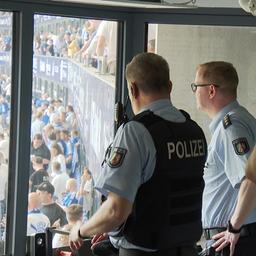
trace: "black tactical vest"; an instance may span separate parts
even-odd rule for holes
[[[202,232],[201,220],[202,193],[204,188],[203,175],[203,170],[206,159],[207,151],[207,146],[203,130],[191,119],[185,111],[186,121],[182,123],[176,123],[165,120],[149,111],[146,111],[133,118],[133,121],[137,121],[143,124],[147,128],[153,139],[156,150],[156,164],[154,172],[151,178],[139,188],[135,200],[132,214],[129,216],[123,230],[125,238],[130,242],[136,245],[148,248],[157,249],[164,249],[193,243],[199,240]]]

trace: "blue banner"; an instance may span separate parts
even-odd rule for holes
[[[35,76],[43,78],[47,80],[52,80],[56,82],[57,83],[66,84],[68,81],[68,64],[69,60],[67,59],[54,57],[46,56],[42,56],[34,55],[33,58],[33,73]]]

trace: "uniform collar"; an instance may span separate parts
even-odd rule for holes
[[[169,99],[162,99],[155,101],[144,107],[140,110],[138,114],[146,110],[156,111],[164,107],[171,106],[172,106],[171,100]]]
[[[210,132],[213,134],[219,124],[222,119],[223,121],[224,116],[231,111],[231,110],[240,106],[238,102],[236,101],[238,100],[236,100],[232,102],[223,108],[212,120],[209,126]]]

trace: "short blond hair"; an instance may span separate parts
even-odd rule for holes
[[[225,94],[237,95],[237,89],[239,81],[238,75],[236,70],[234,66],[231,63],[223,61],[211,61],[213,62],[209,62],[201,64],[197,67],[197,71],[201,70],[200,71],[200,76],[208,83],[212,83],[218,85],[219,85],[219,90],[223,92]]]
[[[52,164],[52,167],[54,171],[60,171],[61,169],[61,165],[58,161],[54,161]]]
[[[170,85],[170,81],[169,66],[166,60],[162,56],[152,53],[140,53],[134,57],[130,63],[126,67],[126,79],[129,81],[136,81],[137,86],[145,93],[151,93],[158,92],[169,91]]]
[[[72,204],[66,208],[66,216],[69,222],[70,221],[78,221],[82,219],[83,213],[83,207],[81,205],[77,204]]]

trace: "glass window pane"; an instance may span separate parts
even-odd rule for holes
[[[148,27],[148,33],[147,48],[147,52],[157,53],[156,52],[156,43],[157,33],[156,35],[157,31],[157,24],[149,24]]]
[[[56,16],[34,15],[35,24],[34,28],[33,85],[32,119],[31,128],[31,145],[30,192],[35,192],[42,204],[37,206],[49,218],[51,226],[58,218],[62,227],[67,221],[65,217],[49,215],[46,204],[57,202],[65,211],[71,203],[80,204],[83,209],[83,219],[90,217],[96,209],[100,202],[100,197],[92,188],[92,180],[96,179],[100,171],[105,150],[113,138],[114,132],[114,115],[117,38],[117,22],[93,19],[82,19]],[[53,196],[45,198],[45,190],[50,191],[48,187],[39,187],[43,181],[48,181],[56,188]],[[28,221],[28,234],[30,225]]]
[[[9,146],[10,117],[11,105],[10,106],[11,99],[11,72],[12,32],[12,13],[8,12],[0,12],[0,177],[1,175],[0,184],[0,255],[4,254],[6,228],[7,200],[8,172]]]
[[[253,81],[256,79],[256,75],[253,64],[256,57],[254,48],[255,48],[256,29],[254,27],[208,26],[182,25],[149,24],[149,31],[154,31],[152,34],[156,36],[155,51],[166,59],[170,65],[171,79],[173,82],[172,100],[175,106],[188,111],[196,121],[200,123],[209,139],[210,136],[208,130],[209,120],[207,116],[196,109],[196,101],[190,87],[191,82],[194,82],[195,74],[195,70],[198,65],[205,62],[216,60],[223,60],[233,63],[239,74],[238,101],[243,105],[256,117],[256,105],[255,100],[256,96],[256,92]]]

